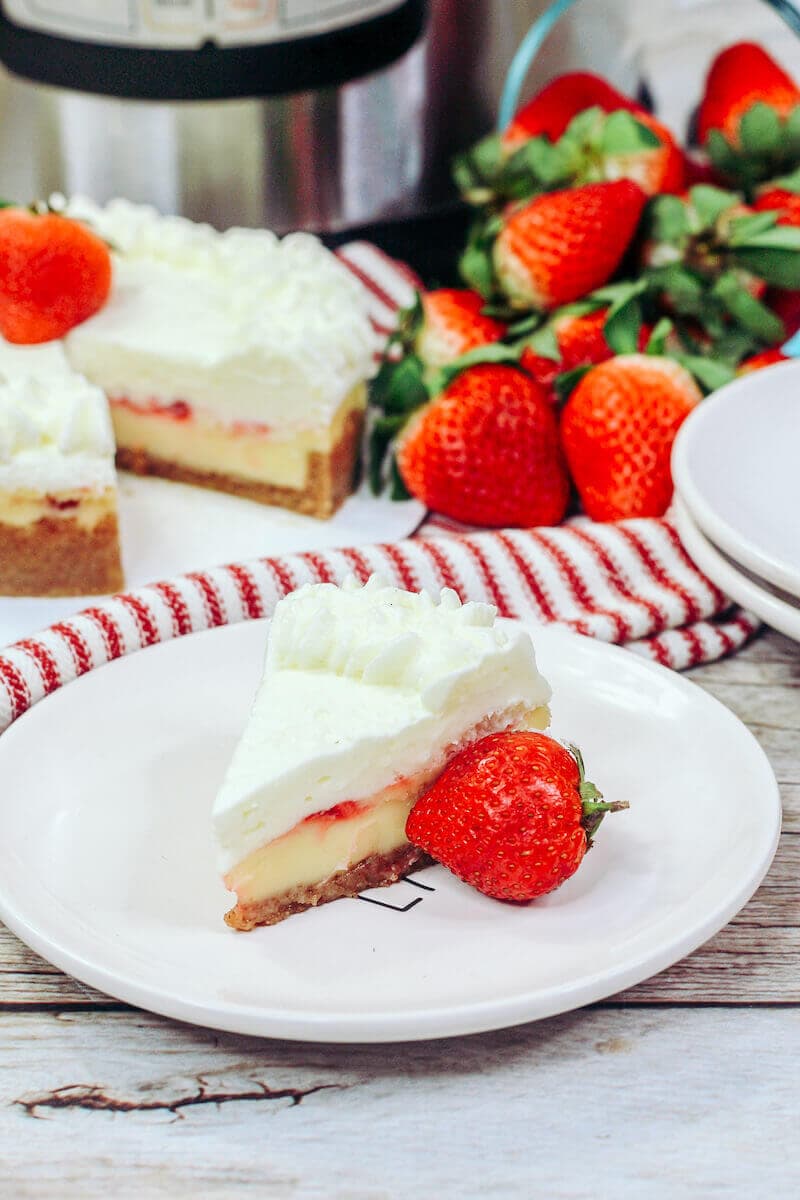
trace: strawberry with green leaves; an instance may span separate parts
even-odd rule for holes
[[[505,324],[483,313],[486,302],[479,293],[465,289],[443,288],[420,294],[419,301],[421,309],[413,336],[414,349],[426,367],[439,367],[478,347],[498,341],[507,333]]]
[[[554,891],[578,870],[606,813],[628,808],[626,802],[606,803],[595,785],[586,779],[582,757],[575,747],[567,748],[545,734],[530,730],[491,734],[464,748],[451,760],[429,790],[415,804],[406,822],[406,837],[465,882],[491,898],[523,903]]]
[[[557,418],[544,390],[516,365],[502,362],[479,362],[444,374],[442,389],[398,431],[396,445],[396,468],[407,491],[430,509],[465,523],[489,527],[557,525],[566,513],[570,492],[569,481],[559,441]]]
[[[636,323],[631,344],[620,344],[615,333],[614,311],[607,302],[591,298],[557,311],[523,343],[520,365],[545,389],[552,400],[556,400],[562,378],[611,358],[615,353],[630,349],[645,350],[653,328],[640,320],[638,312],[633,316]]]
[[[598,183],[542,195],[504,215],[478,233],[461,258],[463,277],[485,296],[501,296],[514,308],[548,311],[581,298],[606,283],[617,270],[637,230],[646,198],[640,187],[626,179],[613,183]]]
[[[788,176],[765,183],[757,191],[753,206],[755,211],[776,213],[778,225],[800,227],[800,167]]]
[[[709,339],[706,349],[726,359],[734,343],[740,354],[777,343],[786,335],[780,319],[763,301],[768,285],[794,290],[800,288],[800,229],[779,226],[777,213],[770,211],[757,212],[743,203],[740,195],[707,185],[696,185],[684,197],[663,196],[655,198],[649,206],[643,255],[645,286],[687,330],[695,322]]]
[[[56,212],[0,206],[0,333],[11,343],[36,344],[62,337],[71,329],[93,315],[106,301],[111,285],[111,260],[107,244],[82,224]]]
[[[800,89],[795,82],[763,48],[754,43],[737,43],[722,51],[712,63],[706,82],[704,95],[698,111],[697,131],[700,143],[707,148],[712,163],[725,177],[748,189],[759,180],[772,178],[787,167],[794,167],[800,159]]]
[[[672,499],[673,487],[670,468],[671,448],[681,424],[703,397],[689,370],[674,360],[659,356],[636,354],[619,356],[591,369],[578,383],[562,413],[561,430],[563,448],[585,512],[596,521],[610,521],[633,517],[655,517],[663,515]]]
[[[519,202],[542,193],[590,183],[628,179],[638,184],[647,195],[682,190],[685,177],[684,155],[664,123],[644,111],[605,111],[600,107],[592,107],[575,115],[556,142],[540,135],[523,141],[509,154],[504,137],[498,134],[486,139],[457,159],[454,165],[454,178],[465,200],[472,205],[498,210],[508,201]]]
[[[518,111],[501,135],[501,141],[506,151],[512,151],[533,137],[544,137],[553,142],[557,142],[575,116],[591,107],[606,113],[622,110],[637,114],[645,111],[641,106],[614,88],[603,78],[589,72],[570,72],[559,76],[552,80]]]

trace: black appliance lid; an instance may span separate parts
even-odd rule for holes
[[[135,47],[78,40],[27,29],[11,21],[0,6],[0,59],[13,72],[34,81],[80,91],[132,99],[170,101],[275,96],[336,86],[385,67],[405,53],[419,37],[424,25],[427,6],[425,0],[408,0],[395,9],[350,26],[286,41],[237,46],[219,46],[210,42],[194,50]]]

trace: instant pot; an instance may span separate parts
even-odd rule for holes
[[[0,0],[0,118],[0,195],[26,200],[56,191],[87,193],[101,202],[119,194],[222,227],[233,224],[329,232],[434,213],[453,202],[448,173],[451,154],[492,125],[504,71],[522,34],[547,1],[488,3],[483,0],[67,0]]]

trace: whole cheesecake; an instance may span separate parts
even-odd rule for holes
[[[264,674],[249,719],[212,809],[221,873],[237,900],[225,920],[240,931],[279,921],[294,912],[395,881],[425,858],[406,838],[405,823],[412,806],[459,748],[499,730],[547,727],[550,689],[538,671],[530,637],[524,630],[498,621],[491,605],[460,602],[454,591],[444,590],[438,599],[393,588],[374,576],[362,589],[353,579],[340,588],[330,584],[308,585],[280,600],[271,623]]]

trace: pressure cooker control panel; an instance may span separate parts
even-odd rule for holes
[[[280,42],[332,32],[381,16],[401,7],[403,0],[3,0],[7,16],[22,27],[51,35],[123,46],[169,49],[193,49],[209,41],[221,46],[241,46]]]

